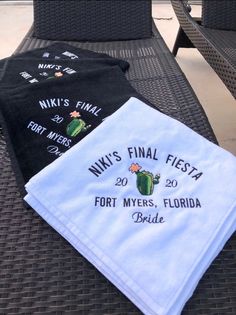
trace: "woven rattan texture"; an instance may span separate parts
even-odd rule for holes
[[[49,226],[31,209],[25,209],[18,191],[3,137],[1,135],[0,150],[0,246],[0,314],[15,314],[96,315],[122,315],[141,314],[131,302],[127,299],[57,233]],[[167,114],[180,120],[210,140],[216,141],[205,115],[192,90],[157,31],[153,29],[155,36],[151,39],[132,41],[100,43],[70,43],[77,46],[101,52],[106,52],[115,57],[121,57],[129,61],[131,66],[127,76],[136,89]],[[202,279],[193,297],[188,303],[184,310],[183,315],[211,315],[236,314],[234,298],[236,291],[232,283],[236,284],[235,263],[235,254],[236,240],[232,239]],[[31,30],[17,51],[23,51],[47,45],[51,42],[36,39],[32,37]]]
[[[236,31],[229,31],[217,30],[206,28],[196,23],[190,15],[187,10],[182,1],[172,0],[172,5],[179,21],[180,25],[188,37],[219,76],[225,84],[235,98],[236,98]]]
[[[72,0],[68,1],[56,0],[34,0],[34,15],[35,33],[38,38],[58,40],[100,40],[125,39],[130,39],[151,37],[151,0],[131,0],[133,1],[121,0],[112,1],[110,0]]]
[[[203,0],[202,5],[202,25],[205,27],[216,29],[231,30],[235,30],[236,32],[236,1],[228,0]]]

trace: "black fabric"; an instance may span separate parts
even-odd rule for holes
[[[74,73],[73,70],[76,71],[95,67],[95,68],[107,66],[118,65],[125,72],[129,67],[129,63],[123,60],[118,59],[102,53],[98,53],[88,50],[82,49],[63,43],[56,43],[47,47],[29,51],[0,60],[0,82],[1,86],[11,86],[39,82],[46,79],[54,77],[56,74],[61,75],[66,75]],[[42,68],[38,67],[42,64]]]
[[[5,93],[0,96],[0,100],[1,120],[10,150],[11,155],[17,170],[18,179],[21,186],[26,182],[34,175],[79,141],[101,123],[128,100],[132,96],[142,98],[131,86],[125,78],[121,69],[116,66],[84,71],[64,77],[59,80],[46,80],[42,82],[16,88],[11,90],[11,93]],[[99,143],[95,143],[91,150],[95,150]]]
[[[136,92],[125,78],[124,73],[129,67],[129,63],[125,61],[87,50],[80,49],[67,44],[57,43],[47,47],[26,52],[0,61],[0,68],[2,72],[0,79],[0,122],[7,142],[8,148],[21,192],[25,195],[24,185],[30,178],[73,146],[101,123],[128,100],[132,96],[139,98],[151,106],[148,101]]]
[[[122,71],[126,71],[128,67],[128,63],[122,61],[114,58],[98,58],[90,59],[84,58],[77,61],[73,60],[53,60],[49,59],[45,60],[37,59],[28,59],[14,58],[12,59],[10,58],[5,61],[4,69],[2,72],[2,77],[0,77],[0,88],[12,88],[16,86],[21,86],[26,85],[32,83],[37,83],[46,80],[55,78],[59,79],[64,76],[66,76],[83,71],[89,69],[96,69],[118,65]]]

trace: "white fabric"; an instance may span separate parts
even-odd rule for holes
[[[26,187],[28,194],[25,199],[42,217],[62,235],[83,255],[91,262],[146,314],[155,315],[176,315],[180,313],[184,305],[193,292],[201,276],[235,230],[236,218],[236,160],[234,156],[203,138],[179,122],[151,108],[135,98],[131,98],[129,101],[80,142],[30,180]]]

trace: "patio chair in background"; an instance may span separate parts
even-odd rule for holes
[[[139,310],[129,301],[89,263],[31,209],[26,209],[23,205],[12,170],[11,162],[7,153],[5,141],[1,133],[0,140],[0,193],[1,215],[0,226],[1,236],[0,251],[1,255],[0,264],[0,314],[40,314],[111,315],[140,314]],[[74,39],[68,43],[79,47],[109,54],[114,57],[126,59],[130,64],[130,68],[126,75],[131,84],[146,98],[168,115],[179,120],[211,141],[217,142],[205,114],[193,91],[174,58],[167,47],[151,19],[151,0],[86,1],[62,0],[34,0],[35,23],[17,49],[16,53],[48,45],[54,40]],[[194,295],[185,308],[184,315],[219,314],[236,314],[235,290],[232,289],[231,282],[236,282],[235,265],[236,239],[230,241],[203,278]],[[81,36],[83,40],[89,39],[94,41],[74,41]]]
[[[228,0],[203,0],[202,5],[202,18],[193,18],[190,14],[191,9],[187,1],[172,0],[172,5],[180,24],[180,27],[173,50],[173,54],[176,56],[179,48],[183,47],[188,48],[197,48],[202,55],[219,76],[234,97],[236,99],[236,1]]]

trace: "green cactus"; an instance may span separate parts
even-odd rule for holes
[[[80,132],[84,132],[88,130],[91,126],[92,125],[87,125],[86,127],[86,123],[80,118],[76,118],[80,116],[79,113],[75,112],[73,112],[71,116],[73,119],[67,126],[66,131],[67,135],[73,137],[77,136]]]
[[[152,173],[144,170],[140,172],[141,166],[140,166],[137,164],[132,164],[130,168],[131,173],[135,173],[137,177],[136,184],[139,191],[142,195],[152,195],[154,190],[154,185],[158,184],[160,179],[160,175],[158,174],[154,177]]]

